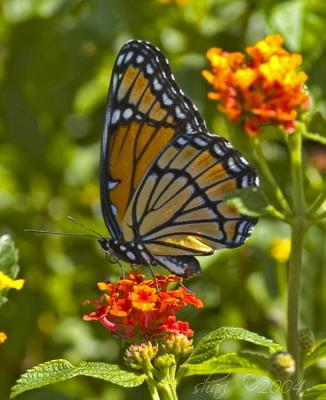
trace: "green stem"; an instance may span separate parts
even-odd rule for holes
[[[172,388],[171,386],[171,391],[173,395],[174,400],[178,400],[178,398],[176,390],[176,386],[174,384]]]
[[[318,196],[314,202],[309,210],[310,214],[312,214],[319,210],[319,209],[323,204],[326,200],[326,186],[321,193]]]
[[[317,214],[316,218],[318,222],[319,221],[320,221],[326,218],[326,212],[320,214]]]
[[[303,136],[308,139],[311,140],[316,141],[314,142],[320,143],[324,145],[326,145],[326,138],[317,133],[305,132],[303,132]]]
[[[176,386],[174,382],[171,382],[169,385],[169,391],[171,396],[171,400],[178,400],[178,397],[176,391]]]
[[[170,369],[169,370],[169,376],[170,380],[169,385],[171,393],[173,400],[178,400],[177,391],[176,393],[177,383],[176,377],[177,361],[177,357],[176,360],[176,364],[171,365]]]
[[[266,208],[266,210],[271,216],[284,222],[289,223],[289,219],[282,213],[273,206],[274,205],[269,204]]]
[[[165,392],[167,395],[167,399],[170,400],[178,400],[177,391],[176,393],[177,382],[175,377],[176,373],[176,364],[174,364],[170,366],[165,382],[164,386],[162,386],[162,388]]]
[[[151,379],[147,379],[146,381],[149,392],[152,400],[160,400],[160,397],[156,387],[155,382]]]
[[[155,376],[154,385],[156,382],[156,388],[161,396],[162,399],[167,400],[178,400],[178,398],[176,390],[177,386],[176,375],[176,365],[175,363],[171,365],[166,369],[155,370],[154,375]]]
[[[290,396],[292,400],[299,400],[299,394],[296,389],[299,383],[301,367],[300,364],[300,356],[298,330],[299,306],[300,282],[300,278],[302,266],[302,258],[305,224],[305,204],[302,165],[302,138],[300,132],[296,132],[289,137],[289,147],[291,158],[291,167],[293,190],[293,204],[294,216],[292,222],[291,255],[290,256],[288,282],[288,299],[287,318],[288,350],[294,358],[296,365],[295,373],[292,379],[292,388],[290,392]]]
[[[261,148],[260,143],[258,138],[253,138],[252,141],[256,156],[258,162],[261,170],[269,184],[274,194],[275,199],[284,211],[288,214],[290,213],[290,208],[288,203],[281,189],[275,179],[266,160]]]
[[[176,391],[176,386],[175,382],[165,382],[159,384],[159,389],[164,399],[169,400],[178,400],[178,397]]]

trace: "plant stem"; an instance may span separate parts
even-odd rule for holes
[[[258,138],[253,138],[252,141],[256,156],[258,162],[261,170],[269,184],[275,196],[276,200],[283,210],[288,214],[290,213],[290,208],[288,203],[281,189],[275,179],[265,159],[265,157],[262,151],[260,143]]]
[[[146,381],[149,391],[152,400],[160,400],[160,397],[158,392],[154,383],[151,379],[147,379]]]
[[[289,223],[289,219],[272,205],[270,203],[266,208],[266,210],[270,215],[276,219],[278,219],[284,222],[285,222]]]
[[[290,394],[292,400],[299,400],[299,393],[296,389],[299,382],[301,368],[300,363],[300,356],[298,332],[299,303],[300,287],[300,279],[302,263],[302,256],[305,226],[305,203],[303,182],[302,161],[302,138],[300,132],[296,132],[289,137],[289,147],[291,159],[291,167],[293,190],[293,206],[294,214],[292,224],[291,252],[289,265],[288,284],[287,333],[288,349],[295,361],[296,369],[292,381],[293,385]]]
[[[318,211],[321,206],[322,206],[326,199],[326,186],[321,193],[318,196],[312,205],[309,211],[312,214],[317,211]]]
[[[303,136],[308,139],[312,140],[318,143],[320,143],[324,145],[326,145],[326,141],[325,137],[320,135],[321,134],[307,132],[303,132]]]
[[[316,219],[318,221],[320,221],[326,218],[326,212],[324,212],[320,214],[317,214]]]
[[[176,386],[175,382],[164,382],[166,383],[161,383],[159,386],[160,393],[162,394],[164,399],[169,400],[178,400],[178,397],[176,391]]]
[[[167,400],[178,400],[178,398],[176,390],[177,382],[175,377],[176,373],[176,364],[172,364],[169,369],[165,380],[164,385],[162,385],[162,388],[167,396]]]
[[[175,363],[171,365],[166,369],[156,370],[153,375],[155,376],[153,383],[155,386],[155,390],[157,390],[163,400],[178,400],[177,392],[176,391],[177,385],[176,376],[175,378],[176,372],[176,365]]]

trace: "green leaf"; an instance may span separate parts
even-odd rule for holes
[[[15,247],[14,243],[9,235],[4,235],[0,237],[0,270],[11,277],[15,279],[19,271],[17,263],[18,261],[18,252]]]
[[[326,136],[326,119],[324,115],[319,111],[318,111],[313,114],[313,115],[310,120],[310,121],[307,126],[309,133],[319,136],[322,136],[324,139]]]
[[[255,188],[243,188],[245,189],[240,189],[228,194],[223,198],[227,200],[227,204],[234,207],[242,214],[255,217],[268,214],[267,210],[268,204],[264,196],[260,190]]]
[[[301,50],[303,18],[303,6],[301,0],[291,0],[289,1],[283,1],[277,4],[272,8],[269,21],[272,29],[272,31],[280,33],[281,35],[285,37],[287,46],[293,51],[299,51]]]
[[[221,355],[220,356],[211,358],[198,364],[185,363],[181,368],[180,372],[182,377],[197,375],[227,374],[235,373],[261,375],[272,378],[270,370],[270,363],[269,358],[261,354],[250,352],[242,352],[238,353],[229,353]]]
[[[219,348],[222,342],[229,339],[245,341],[263,347],[267,347],[271,354],[275,352],[283,349],[282,346],[276,343],[271,340],[257,334],[258,333],[251,332],[242,328],[226,327],[222,327],[210,333],[200,340],[186,364],[198,364],[215,357],[219,356]]]
[[[326,384],[321,384],[317,385],[307,389],[304,391],[301,399],[304,400],[326,400]]]
[[[308,354],[304,356],[304,368],[307,368],[314,364],[318,361],[323,358],[326,358],[326,339],[324,339],[313,348]]]
[[[141,385],[145,379],[145,375],[132,372],[122,368],[118,365],[99,362],[82,362],[76,366],[65,360],[59,359],[40,364],[24,373],[18,380],[12,390],[11,399],[19,394],[29,390],[39,388],[51,384],[64,381],[77,376],[88,376],[100,379],[125,387],[133,387]]]

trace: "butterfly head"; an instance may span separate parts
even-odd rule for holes
[[[117,245],[114,240],[110,239],[102,238],[104,239],[99,239],[98,241],[100,245],[105,252],[109,258],[109,260],[113,262],[113,260],[124,259],[124,258],[118,248]]]
[[[98,239],[98,241],[100,245],[105,252],[111,253],[110,239],[102,238],[104,239]]]
[[[104,238],[98,240],[99,243],[104,251],[115,258],[125,261],[132,264],[140,264],[144,263],[144,259],[140,257],[139,252],[136,248],[134,243],[130,243],[122,240],[116,239],[108,239]]]

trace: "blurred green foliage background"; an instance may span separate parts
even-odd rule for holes
[[[96,282],[105,279],[118,279],[119,267],[108,264],[96,240],[64,237],[40,236],[24,233],[25,227],[67,231],[82,231],[65,218],[70,214],[88,226],[107,234],[100,212],[98,176],[100,139],[103,125],[108,84],[115,56],[123,43],[131,38],[148,40],[159,46],[169,59],[178,82],[204,115],[211,130],[229,137],[252,161],[252,154],[244,133],[230,124],[216,109],[216,104],[207,99],[208,86],[201,75],[201,70],[208,67],[205,57],[206,50],[213,46],[239,52],[271,32],[285,36],[287,49],[304,55],[304,69],[309,75],[308,86],[313,98],[313,107],[326,112],[326,2],[322,0],[261,1],[245,0],[198,0],[161,2],[156,0],[1,0],[0,24],[0,234],[10,233],[20,251],[21,276],[27,281],[22,291],[9,294],[10,300],[1,310],[0,329],[8,334],[8,341],[0,347],[0,400],[9,398],[9,389],[21,373],[33,365],[54,358],[67,358],[72,362],[91,360],[120,361],[120,343],[109,337],[100,325],[84,323],[81,316],[88,311],[82,304],[85,299],[97,297]],[[270,250],[274,238],[288,238],[289,232],[285,225],[264,219],[260,220],[250,240],[241,249],[221,251],[212,257],[200,259],[204,271],[201,277],[190,281],[187,286],[205,301],[206,308],[202,310],[189,309],[182,318],[188,318],[198,337],[223,325],[241,326],[284,343],[284,281],[286,265],[275,260]],[[326,227],[321,225],[309,229],[306,244],[301,307],[302,325],[312,327],[318,339],[325,335],[326,327],[325,309]],[[22,395],[20,399],[74,400],[148,398],[144,388],[123,390],[116,386],[85,378],[80,378]],[[308,197],[313,197],[324,184],[326,151],[305,142],[306,174]],[[265,153],[286,193],[290,190],[286,151],[280,142],[266,142]],[[232,378],[225,399],[278,399],[261,380],[255,390],[243,390],[240,376]],[[190,378],[179,392],[182,399],[213,399],[213,393],[193,393],[200,378]],[[325,369],[313,367],[307,377],[307,386],[326,381]]]

